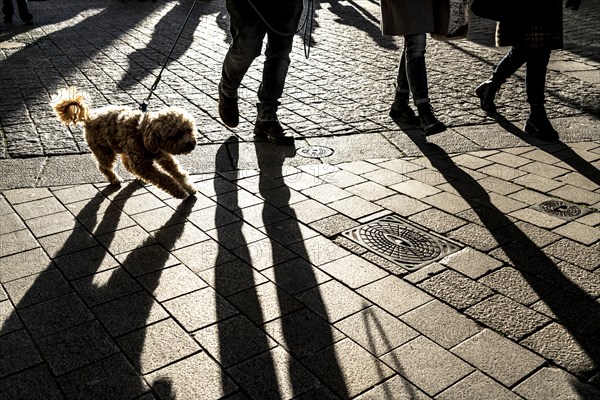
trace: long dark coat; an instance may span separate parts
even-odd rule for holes
[[[381,0],[381,26],[383,34],[393,36],[427,33],[435,33],[444,35],[448,32],[449,12],[449,0]]]
[[[563,27],[562,0],[523,0],[521,5],[518,10],[511,12],[512,17],[498,23],[496,33],[496,46],[520,46],[525,48],[538,49],[555,49],[562,48],[563,44]]]

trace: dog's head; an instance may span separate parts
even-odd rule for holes
[[[161,110],[155,113],[150,113],[143,117],[148,119],[142,123],[142,132],[144,144],[147,150],[154,154],[160,151],[176,155],[189,153],[196,147],[196,128],[193,116],[180,108],[170,107]]]

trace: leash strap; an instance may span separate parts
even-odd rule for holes
[[[191,16],[193,11],[197,4],[198,0],[194,0],[194,2],[184,22],[183,23],[170,51],[167,56],[154,82],[151,87],[148,96],[139,104],[141,112],[146,112],[152,95],[154,91],[157,87],[160,80],[161,80],[162,74],[166,67],[169,61],[178,41],[180,38],[187,23]]]

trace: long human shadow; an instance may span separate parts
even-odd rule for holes
[[[600,306],[591,295],[583,290],[562,273],[555,261],[542,251],[533,241],[493,204],[487,191],[472,177],[458,166],[442,148],[425,140],[423,136],[414,132],[406,131],[408,135],[428,159],[433,167],[446,177],[449,184],[471,207],[483,225],[499,244],[509,263],[519,272],[548,308],[556,321],[563,326],[574,339],[577,344],[593,362],[596,370],[600,363],[600,348],[596,342],[600,323]],[[585,379],[595,371],[570,371]],[[551,354],[542,354],[547,358],[552,358]],[[549,285],[555,288],[549,291]]]
[[[129,64],[126,72],[117,85],[122,88],[128,89],[142,82],[152,70],[166,65],[167,70],[169,64],[176,62],[194,43],[194,34],[203,17],[211,14],[218,13],[215,18],[219,21],[223,6],[216,2],[208,3],[204,1],[194,2],[194,0],[187,0],[182,2],[178,2],[169,12],[165,14],[155,26],[151,39],[143,48],[137,49],[128,56]],[[216,24],[227,32],[220,23]],[[181,29],[181,37],[177,36]],[[185,21],[189,14],[189,20]]]
[[[285,237],[301,238],[302,234],[294,210],[290,206],[290,188],[286,185],[279,187],[277,191],[273,191],[273,180],[284,176],[283,166],[285,159],[295,155],[295,148],[278,146],[265,142],[254,142],[259,168],[259,192],[267,204],[275,204],[286,208],[286,213],[289,214],[291,223],[286,224]],[[277,219],[279,211],[277,207],[265,207],[262,212],[262,217],[266,232],[271,244],[273,259],[275,283],[297,281],[302,282],[304,287],[315,287],[319,285],[311,263],[298,262],[294,265],[294,269],[276,267],[289,259],[288,255],[280,250],[285,243],[278,243],[282,233],[276,224],[268,223]],[[348,398],[349,394],[345,382],[333,345],[335,341],[331,327],[318,327],[320,339],[328,346],[319,352],[321,364],[329,366],[328,376],[335,384],[336,394],[343,398]],[[311,331],[315,326],[295,318],[281,318],[281,328],[287,348],[292,355],[302,354],[307,344],[302,340],[315,334]],[[298,386],[302,381],[303,371],[298,363],[289,363],[288,372],[294,391],[296,395],[301,393]],[[327,309],[319,292],[314,299],[314,311],[318,314],[324,316],[328,315]],[[294,244],[294,252],[304,260],[310,260],[307,248],[302,241]],[[282,310],[289,299],[289,295],[282,291],[278,291],[278,300]]]
[[[504,117],[498,114],[492,117],[499,125],[508,132],[518,137],[530,145],[538,148],[555,157],[571,167],[580,174],[596,184],[600,187],[600,170],[592,165],[563,142],[549,143],[543,142],[533,138]]]
[[[379,18],[370,12],[353,0],[348,1],[349,5],[342,5],[339,0],[324,1],[322,0],[315,0],[315,10],[323,7],[320,5],[324,3],[329,5],[328,10],[337,16],[335,22],[360,30],[367,34],[377,45],[383,48],[393,50],[398,50],[399,48],[393,37],[382,35],[379,23]],[[318,17],[315,22],[316,27],[322,26],[322,23]]]
[[[217,296],[216,303],[216,312],[218,324],[219,352],[217,360],[226,368],[264,352],[266,358],[261,364],[260,377],[268,379],[276,382],[275,364],[271,353],[267,352],[270,348],[267,336],[256,327],[249,327],[250,323],[245,317],[234,317],[235,321],[226,319],[232,315],[228,311],[228,304],[219,304],[224,302],[223,298],[240,290],[247,289],[248,296],[244,298],[254,316],[254,322],[260,325],[265,322],[258,295],[254,289],[256,283],[252,266],[242,261],[231,262],[231,255],[221,244],[218,251],[215,263],[215,291],[224,297]],[[250,253],[242,231],[244,221],[240,219],[224,226],[220,225],[220,221],[229,219],[230,214],[224,206],[217,206],[215,213],[215,221],[217,225],[217,240],[218,244],[235,243],[237,255],[243,260],[250,260]],[[216,172],[231,172],[231,161],[236,172],[239,149],[238,139],[230,136],[219,148],[216,154],[215,164]],[[229,185],[225,180],[214,179],[214,188],[217,195],[216,200],[218,205],[226,204],[230,207],[238,205],[238,198],[237,191],[229,192]],[[227,392],[228,377],[223,374],[221,381],[223,392]]]

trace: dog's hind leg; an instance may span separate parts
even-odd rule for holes
[[[98,169],[106,178],[110,184],[119,184],[121,181],[120,177],[114,172],[114,168],[117,157],[117,153],[111,149],[106,147],[96,146],[90,146],[90,150],[91,150],[95,158],[97,163]]]
[[[187,173],[181,170],[178,163],[171,155],[167,154],[158,160],[157,161],[163,170],[169,174],[191,195],[195,194],[197,190],[190,181],[189,182]]]
[[[166,173],[156,168],[151,161],[146,160],[141,164],[130,163],[134,174],[146,182],[152,184],[176,198],[184,199],[184,198],[188,197],[188,192],[172,177]]]

